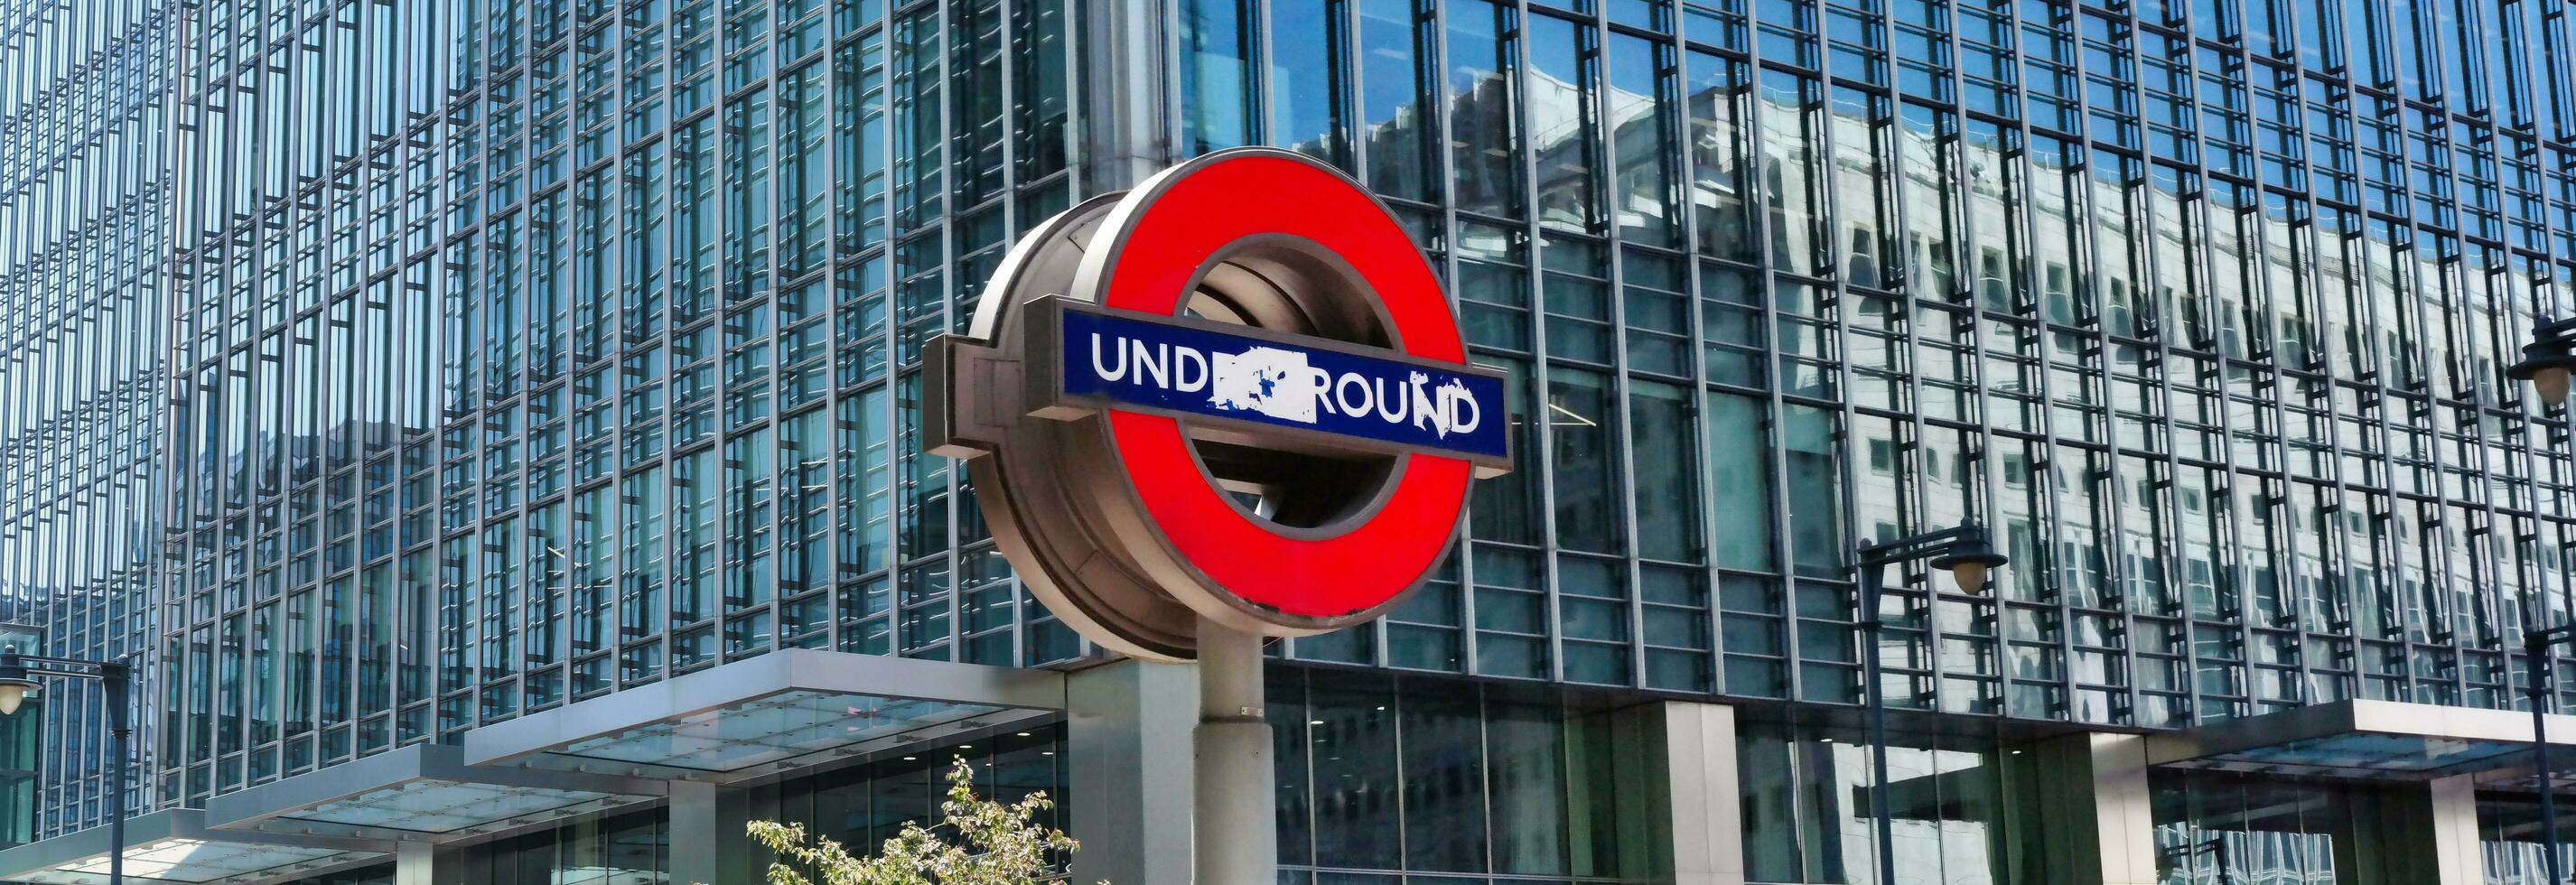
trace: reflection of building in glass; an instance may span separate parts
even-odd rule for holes
[[[239,883],[385,873],[371,851],[258,842],[278,829],[380,826],[395,795],[445,813],[542,806],[419,837],[443,881],[715,879],[743,855],[673,849],[748,813],[798,818],[863,841],[927,811],[949,748],[993,764],[1010,789],[1077,790],[1090,722],[1151,723],[1153,706],[1087,716],[975,697],[871,719],[897,691],[742,675],[790,658],[861,678],[917,662],[1093,686],[1117,673],[1023,595],[947,461],[919,454],[921,344],[957,328],[1012,239],[1053,213],[1192,154],[1245,143],[1285,144],[1335,161],[1384,197],[1453,289],[1475,359],[1509,369],[1518,472],[1480,486],[1452,565],[1381,625],[1277,644],[1284,883],[1404,876],[1561,883],[1650,879],[1707,844],[1756,882],[1861,883],[1875,870],[1869,753],[1852,727],[1863,654],[1880,654],[1900,720],[1889,795],[1901,866],[1942,882],[2115,882],[2063,838],[2121,839],[2164,882],[2453,881],[2404,864],[2431,857],[2516,885],[2539,879],[2528,779],[2498,732],[2442,749],[2326,721],[2387,702],[2446,723],[2519,707],[2521,629],[2567,617],[2576,471],[2564,424],[2498,374],[2535,317],[2576,311],[2576,15],[2552,3],[1906,3],[1485,0],[916,0],[92,1],[0,11],[0,134],[0,602],[49,627],[54,655],[135,658],[147,687],[136,805],[198,822],[265,866]],[[1898,574],[1879,648],[1858,644],[1849,559],[1856,543],[1982,519],[2013,560],[1980,599],[1925,573]],[[45,698],[32,837],[59,837],[100,823],[103,757],[95,688],[66,683]],[[1678,839],[1667,803],[1720,787],[1740,827]],[[2480,823],[2477,846],[2416,850],[2435,826],[2362,834],[2364,816]],[[709,681],[779,689],[616,719]],[[1138,820],[1067,817],[1110,858]],[[2135,823],[2066,837],[2077,808]],[[314,797],[315,782],[374,784],[374,798]],[[2139,730],[2196,748],[2152,757]],[[757,759],[710,775],[673,762]]]

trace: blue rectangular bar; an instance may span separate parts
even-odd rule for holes
[[[1067,304],[1057,325],[1062,395],[1106,404],[1313,431],[1372,444],[1364,447],[1430,450],[1458,454],[1485,461],[1507,460],[1510,456],[1503,379],[1488,370],[1446,369],[1428,361],[1366,356],[1335,345],[1301,343],[1285,336],[1234,335],[1183,320],[1166,320]]]

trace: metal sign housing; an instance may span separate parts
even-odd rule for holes
[[[1026,584],[1059,618],[1102,646],[1142,659],[1185,662],[1194,656],[1200,617],[1231,630],[1275,636],[1316,634],[1373,619],[1417,586],[1452,546],[1471,480],[1509,470],[1511,433],[1502,372],[1471,365],[1450,304],[1414,241],[1371,195],[1332,167],[1293,152],[1253,147],[1210,154],[1160,173],[1135,190],[1089,199],[1032,230],[1006,255],[982,297],[969,335],[937,338],[927,355],[926,437],[931,452],[967,459],[967,472],[997,541]]]

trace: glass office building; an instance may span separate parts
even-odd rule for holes
[[[163,399],[169,389],[164,350],[168,233],[173,221],[169,128],[164,125],[170,67],[166,11],[158,0],[0,3],[0,205],[0,410],[0,637],[21,652],[93,660],[139,655],[153,640],[151,603],[161,579],[159,507]],[[104,823],[110,756],[105,735],[104,694],[96,682],[54,682],[28,704],[43,715],[0,720],[0,845]],[[129,764],[128,784],[148,783],[148,766]],[[132,791],[128,807],[142,806],[144,790]]]
[[[1476,359],[1511,371],[1518,471],[1480,486],[1450,564],[1383,623],[1273,647],[1282,883],[1878,883],[1860,662],[1877,655],[1898,729],[1889,796],[1901,883],[2540,883],[2524,629],[2569,620],[2576,470],[2567,414],[2502,376],[2537,318],[2576,314],[2576,2],[2529,0],[0,0],[0,591],[27,602],[55,656],[133,656],[145,679],[130,870],[163,882],[739,882],[757,867],[739,822],[776,816],[867,844],[929,809],[944,759],[971,756],[991,791],[1058,793],[1085,881],[1186,882],[1189,670],[1107,662],[1019,590],[952,462],[922,453],[922,345],[963,325],[1013,238],[1074,203],[1211,149],[1268,143],[1325,157],[1379,193],[1450,285]],[[47,686],[30,845],[0,854],[0,879],[104,882],[103,738],[94,687]],[[1979,595],[1918,567],[1895,569],[1881,612],[1856,611],[1856,546],[1971,519],[2013,559]]]

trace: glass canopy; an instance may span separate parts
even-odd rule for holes
[[[487,768],[463,764],[459,747],[416,744],[213,798],[204,812],[209,826],[220,829],[315,837],[443,840],[648,801],[661,794],[661,785],[629,778],[580,773]]]
[[[987,730],[1027,727],[1065,707],[1065,684],[1060,673],[812,650],[790,650],[741,661],[471,730],[463,743],[465,761],[478,767],[730,782],[765,776],[780,771],[937,742],[965,740]]]
[[[547,752],[562,758],[541,764],[559,768],[571,760],[588,759],[714,772],[730,772],[900,736],[940,725],[967,725],[1005,709],[988,705],[802,691],[793,691],[700,713],[575,741]]]
[[[190,809],[168,809],[132,817],[127,823],[123,873],[128,882],[180,885],[243,885],[253,882],[311,877],[332,870],[379,862],[394,852],[391,842],[362,839],[319,839],[302,836],[222,831],[208,828],[202,812]],[[57,885],[104,885],[110,881],[110,834],[107,827],[94,827],[0,852],[0,881]]]
[[[2426,779],[2481,773],[2530,765],[2533,730],[2528,712],[2468,709],[2382,701],[2350,700],[2217,723],[2150,739],[2150,753],[2157,764],[2173,767],[2324,776]],[[2549,724],[2552,745],[2576,746],[2576,716],[2552,715]]]
[[[380,853],[344,851],[326,848],[220,842],[197,839],[173,839],[127,849],[123,874],[129,880],[176,883],[217,883],[258,880],[383,857]],[[109,882],[110,859],[103,855],[19,875],[24,882],[81,885]]]
[[[277,815],[262,829],[293,829],[277,822],[321,823],[373,829],[438,834],[558,812],[573,814],[634,800],[605,792],[478,783],[422,780],[401,784]]]
[[[2175,763],[2176,767],[2295,769],[2315,770],[2320,773],[2348,772],[2357,774],[2449,776],[2513,764],[2529,758],[2529,740],[2457,739],[2417,735],[2359,733],[2288,740],[2275,744],[2215,754]]]

